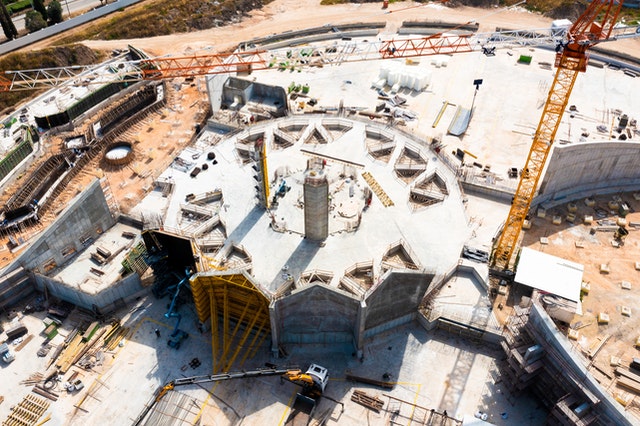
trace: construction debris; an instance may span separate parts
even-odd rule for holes
[[[620,377],[617,381],[617,385],[625,388],[633,393],[637,394],[635,395],[640,395],[640,383],[639,383],[635,381],[624,377]]]
[[[590,347],[588,352],[588,356],[590,359],[594,359],[602,348],[604,346],[611,336],[612,335],[608,335],[603,338],[598,337],[598,340],[593,347]]]
[[[36,385],[32,390],[33,392],[38,394],[39,395],[49,399],[55,402],[59,397],[59,395],[55,393],[49,391],[45,389],[39,385]]]
[[[618,366],[615,370],[615,374],[619,376],[622,376],[627,378],[638,383],[637,387],[638,386],[640,386],[640,375],[634,373],[627,369],[619,367]]]
[[[351,397],[351,400],[372,410],[376,412],[380,412],[384,405],[384,402],[380,399],[374,396],[369,395],[363,391],[358,390],[354,390],[354,391]]]
[[[466,246],[463,246],[462,257],[471,260],[481,263],[488,263],[489,259],[489,253],[485,251]]]
[[[45,376],[41,373],[37,372],[38,373],[31,374],[28,379],[24,380],[23,380],[19,383],[28,386],[36,385],[37,384],[43,382]]]
[[[30,334],[15,347],[15,351],[17,352],[19,351],[28,343],[33,339],[34,335]]]
[[[393,389],[395,387],[395,383],[386,381],[380,381],[347,373],[345,376],[347,380],[363,383],[369,384],[383,388],[389,389]]]

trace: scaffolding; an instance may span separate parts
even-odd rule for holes
[[[505,327],[505,339],[501,344],[507,356],[506,361],[499,366],[504,378],[504,383],[513,397],[528,389],[538,396],[549,412],[547,424],[568,425],[584,425],[601,424],[599,409],[600,399],[584,384],[584,378],[579,376],[575,369],[549,341],[530,319],[531,308],[521,308],[515,305],[514,310]]]
[[[269,299],[264,291],[254,284],[248,274],[240,272],[211,271],[204,275],[199,273],[190,281],[197,314],[200,322],[205,323],[208,319],[211,323],[212,337],[212,349],[213,373],[228,372],[236,360],[240,356],[239,367],[243,365],[247,358],[252,358],[256,353],[270,333]]]
[[[447,411],[439,412],[434,409],[430,409],[386,394],[383,395],[389,399],[386,410],[388,413],[388,425],[406,425],[445,426],[462,426],[462,421],[456,419],[448,415]]]

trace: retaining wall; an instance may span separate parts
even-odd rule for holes
[[[78,195],[48,228],[7,268],[11,270],[20,266],[26,269],[43,274],[47,272],[44,266],[52,260],[58,266],[64,265],[69,259],[65,259],[62,253],[65,248],[73,246],[77,252],[81,251],[88,240],[96,239],[100,234],[114,225],[115,220],[110,211],[102,189],[97,178],[82,193]]]
[[[148,291],[148,288],[142,287],[139,275],[134,273],[127,276],[121,280],[117,281],[107,288],[97,293],[88,293],[80,290],[76,287],[82,284],[76,283],[70,285],[40,274],[35,274],[34,282],[36,289],[43,293],[46,290],[48,294],[55,297],[69,302],[81,308],[95,312],[97,314],[109,312],[119,307],[122,307],[139,295]]]
[[[296,290],[290,295],[276,301],[275,305],[280,339],[280,343],[354,343],[354,332],[359,305],[359,301],[338,289],[318,284]]]
[[[588,142],[569,145],[557,145],[548,161],[547,170],[534,204],[544,204],[550,206],[597,194],[616,193],[640,190],[640,142],[627,141],[621,142]]]
[[[434,278],[434,274],[422,272],[391,272],[385,277],[381,283],[374,287],[366,294],[365,301],[367,305],[366,311],[365,330],[369,330],[389,322],[416,312],[424,294]]]
[[[310,285],[293,291],[290,295],[276,299],[271,310],[273,331],[274,345],[292,343],[298,344],[309,343],[335,344],[346,343],[353,344],[356,349],[362,350],[365,339],[414,320],[418,312],[418,307],[426,290],[432,282],[434,275],[430,273],[418,272],[392,271],[385,275],[383,281],[370,289],[363,301],[358,298],[341,290],[321,284]]]
[[[579,358],[579,355],[573,351],[571,346],[566,338],[557,328],[542,306],[537,302],[532,305],[529,316],[529,320],[538,332],[542,334],[548,345],[557,352],[558,356],[562,358],[573,371],[574,375],[579,379],[581,384],[587,387],[600,401],[598,405],[599,419],[602,424],[629,425],[637,424],[637,420],[630,414],[625,413],[622,408],[600,385],[584,366],[584,359]]]

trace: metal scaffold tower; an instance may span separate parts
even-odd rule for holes
[[[269,299],[265,296],[264,292],[255,285],[246,273],[231,273],[223,271],[198,274],[192,278],[191,287],[199,320],[204,324],[208,319],[211,323],[213,372],[228,372],[238,357],[240,357],[239,366],[243,365],[246,359],[253,357],[270,333]]]

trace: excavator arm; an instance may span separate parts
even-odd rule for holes
[[[304,387],[306,383],[306,378],[294,379],[305,375],[301,373],[301,370],[295,367],[279,368],[266,368],[247,371],[242,371],[187,377],[175,379],[158,388],[152,400],[145,408],[134,422],[134,426],[141,424],[143,420],[155,405],[170,391],[174,390],[176,387],[197,384],[207,383],[237,379],[241,379],[255,377],[278,376]],[[309,379],[313,382],[310,376],[306,375]],[[295,380],[289,380],[290,377]]]
[[[294,370],[286,373],[282,376],[282,378],[304,388],[311,388],[315,386],[315,383],[313,379],[310,375],[302,373],[301,370]]]
[[[539,122],[526,163],[513,199],[509,214],[492,255],[492,264],[496,269],[508,270],[512,268],[512,257],[515,252],[522,227],[528,213],[560,123],[578,74],[586,70],[588,59],[587,49],[597,43],[609,40],[621,8],[621,3],[614,0],[593,0],[587,9],[568,31],[566,41],[559,45],[556,60],[557,71]]]

